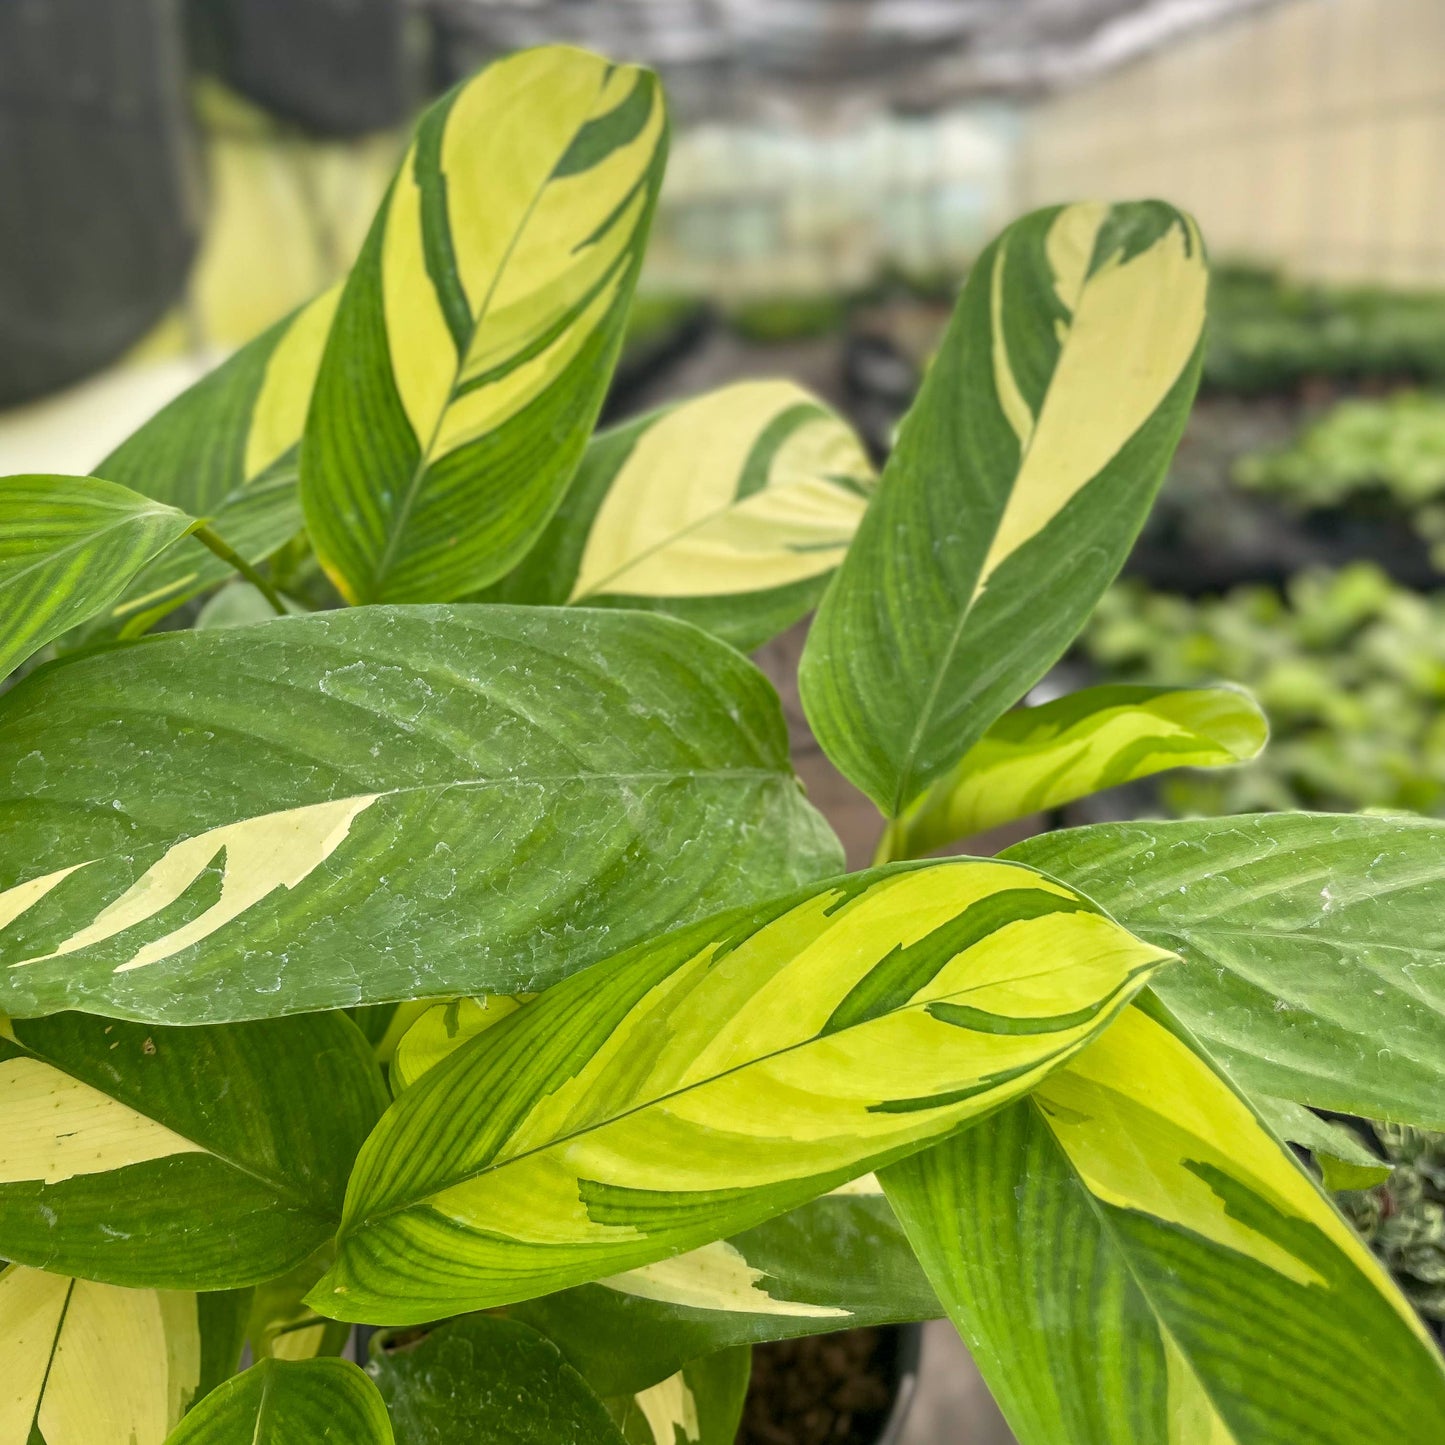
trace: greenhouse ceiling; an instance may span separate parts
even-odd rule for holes
[[[871,101],[907,111],[927,111],[977,96],[1025,97],[1081,80],[1168,42],[1183,33],[1275,0],[413,0],[448,29],[455,44],[478,51],[502,50],[562,38],[656,65],[666,73],[676,106],[692,116],[741,115],[783,100],[824,108],[838,99]]]

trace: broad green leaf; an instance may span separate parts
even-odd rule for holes
[[[297,485],[297,455],[309,399],[341,288],[335,287],[266,331],[164,408],[94,469],[95,474],[203,518],[248,562],[260,562],[300,531],[302,524]],[[186,541],[147,567],[113,607],[108,621],[114,626],[157,617],[232,574],[229,565],[196,541]]]
[[[185,513],[146,498],[122,486],[92,478],[49,475],[0,477],[0,679],[53,639],[105,609],[148,561],[186,535],[198,523]]]
[[[1168,465],[1197,385],[1208,270],[1194,222],[1161,202],[1053,207],[1018,220],[985,250],[970,275],[946,336],[907,417],[857,538],[823,600],[802,660],[799,685],[812,729],[836,765],[892,818],[946,772],[1066,649],[1125,558]]]
[[[254,1359],[308,1360],[319,1356],[340,1355],[350,1336],[351,1326],[322,1318],[304,1304],[304,1297],[328,1268],[333,1251],[327,1246],[286,1273],[261,1284],[253,1290],[244,1332]]]
[[[345,610],[220,631],[165,634],[124,649],[66,659],[27,678],[0,699],[0,1010],[20,1016],[79,1006],[94,1012],[187,1025],[415,998],[532,991],[663,928],[840,871],[841,849],[791,774],[780,704],[764,677],[730,648],[671,618],[591,610],[465,607]]]
[[[697,1357],[730,1347],[856,1327],[934,1318],[944,1313],[874,1176],[870,1176],[738,1235],[618,1276],[510,1307],[507,1313],[546,1333],[602,1394],[619,1395],[643,1389]]]
[[[997,825],[1172,768],[1228,766],[1256,756],[1268,737],[1268,722],[1249,695],[1228,687],[1177,689],[1130,686],[1101,686],[1002,715],[949,773],[932,785],[891,829],[894,856],[917,857]]]
[[[1326,1120],[1302,1105],[1266,1096],[1253,1096],[1250,1101],[1260,1115],[1279,1137],[1309,1150],[1321,1172],[1325,1188],[1331,1192],[1368,1189],[1385,1182],[1392,1174],[1392,1165],[1369,1151],[1346,1126]]]
[[[1426,1421],[1445,1419],[1445,1374],[1424,1330],[1377,1261],[1295,1161],[1221,1076],[1170,1028],[1134,1007],[1023,1102],[883,1174],[884,1185],[928,1272],[1022,1445],[1388,1445],[1421,1438]]]
[[[161,1028],[70,1013],[7,1023],[0,1047],[0,1257],[116,1284],[140,1287],[221,1289],[268,1280],[307,1258],[334,1232],[354,1155],[386,1102],[380,1078],[365,1041],[350,1022],[336,1013],[217,1027]]]
[[[347,283],[318,379],[302,453],[302,496],[310,535],[323,564],[348,601],[449,601],[477,591],[511,569],[536,539],[573,476],[605,395],[618,350],[664,166],[667,130],[661,86],[651,72],[567,47],[550,45],[501,58],[428,109]]]
[[[168,1438],[167,1445],[312,1445],[316,1442],[333,1440],[350,1445],[393,1445],[393,1433],[383,1400],[369,1377],[353,1363],[338,1359],[318,1359],[296,1362],[268,1358],[226,1382],[194,1408]]]
[[[628,1445],[733,1445],[741,1418],[751,1370],[751,1350],[745,1347],[724,1351],[691,1361],[674,1374],[640,1392],[606,1402]]]
[[[489,600],[647,608],[677,614],[747,651],[786,628],[813,607],[844,554],[865,509],[874,471],[855,433],[813,396],[789,381],[742,381],[662,410],[594,438],[561,507],[523,563],[488,594]]]
[[[389,1080],[394,1094],[407,1087],[463,1044],[522,1006],[518,999],[503,994],[478,998],[463,998],[432,1006],[417,1018],[400,1038],[391,1061]]]
[[[242,626],[268,621],[277,615],[270,602],[257,587],[250,583],[238,580],[223,587],[212,596],[201,609],[194,624],[197,631]],[[282,597],[289,615],[304,615],[309,610],[292,599]]]
[[[0,1439],[8,1445],[161,1445],[201,1387],[206,1374],[198,1298],[195,1294],[123,1289],[12,1265],[0,1271]]]
[[[523,1324],[488,1316],[473,1316],[438,1327],[417,1344],[392,1352],[373,1347],[372,1370],[395,1429],[396,1445],[458,1445],[464,1441],[493,1441],[514,1445],[626,1445],[603,1402],[549,1341]]]
[[[1445,823],[1420,818],[1315,814],[1269,814],[1176,822],[1106,824],[1054,833],[1019,843],[1006,854],[1074,884],[1136,934],[1180,954],[1185,963],[1160,979],[1158,994],[1245,1091],[1350,1114],[1445,1129]]]
[[[462,1046],[395,1100],[357,1159],[334,1267],[308,1300],[331,1317],[406,1323],[511,1302],[637,1268],[764,1222],[941,1135],[1028,1089],[1107,1022],[1169,955],[1139,943],[1074,892],[1028,870],[986,859],[867,871],[700,922],[629,950],[565,981]]]

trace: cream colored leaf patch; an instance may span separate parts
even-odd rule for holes
[[[681,1430],[684,1441],[697,1443],[702,1437],[696,1398],[688,1384],[684,1372],[680,1371],[633,1397],[646,1420],[656,1445],[677,1445],[677,1429]]]
[[[0,1098],[5,1102],[0,1118],[0,1184],[40,1180],[49,1186],[80,1175],[98,1174],[139,1163],[186,1153],[207,1152],[204,1148],[93,1087],[40,1060],[16,1057],[0,1061]]]
[[[261,387],[255,402],[243,460],[243,475],[251,481],[300,441],[317,370],[342,289],[339,283],[304,307],[294,319],[268,359]]]

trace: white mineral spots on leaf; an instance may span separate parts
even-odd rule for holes
[[[0,1095],[5,1105],[0,1121],[0,1184],[36,1180],[52,1185],[76,1176],[102,1173],[133,1164],[185,1153],[206,1152],[202,1147],[95,1088],[40,1060],[18,1057],[0,1061]]]
[[[772,1298],[762,1286],[766,1273],[751,1266],[737,1248],[726,1241],[718,1241],[666,1260],[599,1281],[611,1289],[646,1299],[696,1308],[742,1313],[814,1318],[848,1317],[849,1310]]]
[[[702,1437],[696,1401],[683,1373],[679,1371],[651,1388],[637,1394],[634,1398],[646,1421],[657,1445],[676,1445],[676,1429],[680,1427],[687,1442],[700,1442]]]
[[[195,919],[147,945],[114,970],[120,973],[162,960],[207,937],[248,910],[278,887],[294,888],[326,860],[345,839],[355,819],[381,795],[369,794],[268,814],[219,827],[173,845],[147,872],[85,927],[49,953],[15,962],[12,968],[48,961],[105,941],[155,916],[182,896],[224,849],[225,857],[220,899]]]

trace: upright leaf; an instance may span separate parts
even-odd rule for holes
[[[987,248],[971,272],[945,340],[908,415],[853,547],[823,601],[802,660],[799,685],[813,730],[838,767],[893,817],[947,771],[1064,651],[1123,561],[1145,517],[1178,439],[1197,383],[1207,280],[1202,245],[1192,220],[1160,202],[1054,207],[1020,219]]]
[[[1445,1373],[1426,1332],[1368,1250],[1226,1081],[1165,1024],[1129,1008],[1109,1030],[1023,1101],[936,1148],[884,1171],[884,1183],[915,1247],[1022,1445],[1299,1445],[1394,1445],[1445,1419]]]
[[[54,638],[107,608],[149,560],[184,537],[197,524],[192,517],[114,484],[90,478],[47,475],[0,477],[0,679]]]
[[[0,1050],[0,1257],[121,1285],[214,1290],[271,1279],[306,1258],[333,1234],[354,1154],[386,1102],[367,1044],[349,1021],[336,1014],[208,1028],[155,1028],[75,1013],[9,1022]]]
[[[692,1360],[671,1376],[633,1395],[607,1401],[627,1445],[734,1445],[750,1378],[751,1350],[737,1347]]]
[[[529,991],[676,923],[840,871],[841,848],[797,788],[778,699],[761,674],[732,650],[675,619],[585,610],[459,607],[353,609],[213,632],[166,634],[121,650],[68,659],[31,676],[0,698],[0,1010],[22,1017],[80,1005],[88,1011],[188,1025],[412,998]]]
[[[809,611],[844,555],[865,508],[874,473],[860,442],[847,425],[804,390],[787,381],[743,381],[686,401],[594,438],[562,505],[525,561],[487,595],[500,601],[643,607],[682,616],[745,651],[757,646]]]
[[[498,60],[427,110],[345,288],[316,387],[303,450],[302,493],[308,526],[319,557],[349,601],[448,601],[483,588],[516,564],[541,531],[573,475],[601,405],[618,350],[664,165],[667,129],[660,86],[652,73],[563,46],[547,46]]]
[[[1073,883],[1138,935],[1179,953],[1185,964],[1159,979],[1159,995],[1245,1090],[1331,1110],[1445,1129],[1445,823],[1421,818],[1314,814],[1271,814],[1186,821],[1107,824],[1048,834],[1017,845],[1006,854]]]
[[[317,1359],[298,1362],[268,1359],[225,1382],[191,1411],[168,1438],[167,1445],[311,1445],[315,1442],[333,1440],[350,1445],[393,1445],[393,1433],[383,1400],[373,1382],[353,1362],[337,1359]]]
[[[604,1404],[550,1342],[523,1324],[487,1316],[473,1316],[436,1328],[419,1343],[395,1352],[373,1350],[373,1371],[395,1429],[396,1445],[458,1445],[461,1441],[486,1440],[515,1445],[626,1445]]]
[[[122,1441],[129,1445],[162,1445],[203,1381],[203,1341],[195,1294],[122,1289],[12,1265],[0,1272],[0,1440],[17,1445],[99,1445]]]
[[[517,999],[502,994],[484,997],[456,999],[432,1006],[412,1023],[398,1042],[390,1064],[389,1080],[394,1094],[409,1086],[457,1048],[522,1006]]]
[[[1267,739],[1268,723],[1248,693],[1225,687],[1182,689],[1101,685],[1041,705],[1006,712],[945,776],[932,785],[893,826],[889,840],[894,857],[918,857],[994,826],[1172,768],[1228,766],[1255,757]]]
[[[302,528],[297,483],[297,456],[306,412],[325,340],[340,293],[338,286],[263,333],[165,407],[94,469],[95,474],[203,518],[249,563],[263,560]],[[230,575],[228,564],[197,542],[187,541],[154,562],[127,589],[108,617],[113,626],[165,612]]]
[[[620,954],[562,983],[458,1049],[395,1100],[357,1159],[335,1264],[308,1301],[333,1317],[406,1323],[513,1301],[634,1269],[763,1222],[946,1132],[1028,1089],[1104,1025],[1169,955],[1139,943],[1073,891],[1015,865],[966,860],[865,872],[701,922]]]
[[[319,1356],[340,1355],[351,1335],[351,1326],[321,1317],[304,1304],[304,1297],[327,1269],[331,1256],[329,1244],[286,1273],[260,1284],[253,1291],[245,1325],[245,1337],[254,1359],[308,1360]]]

